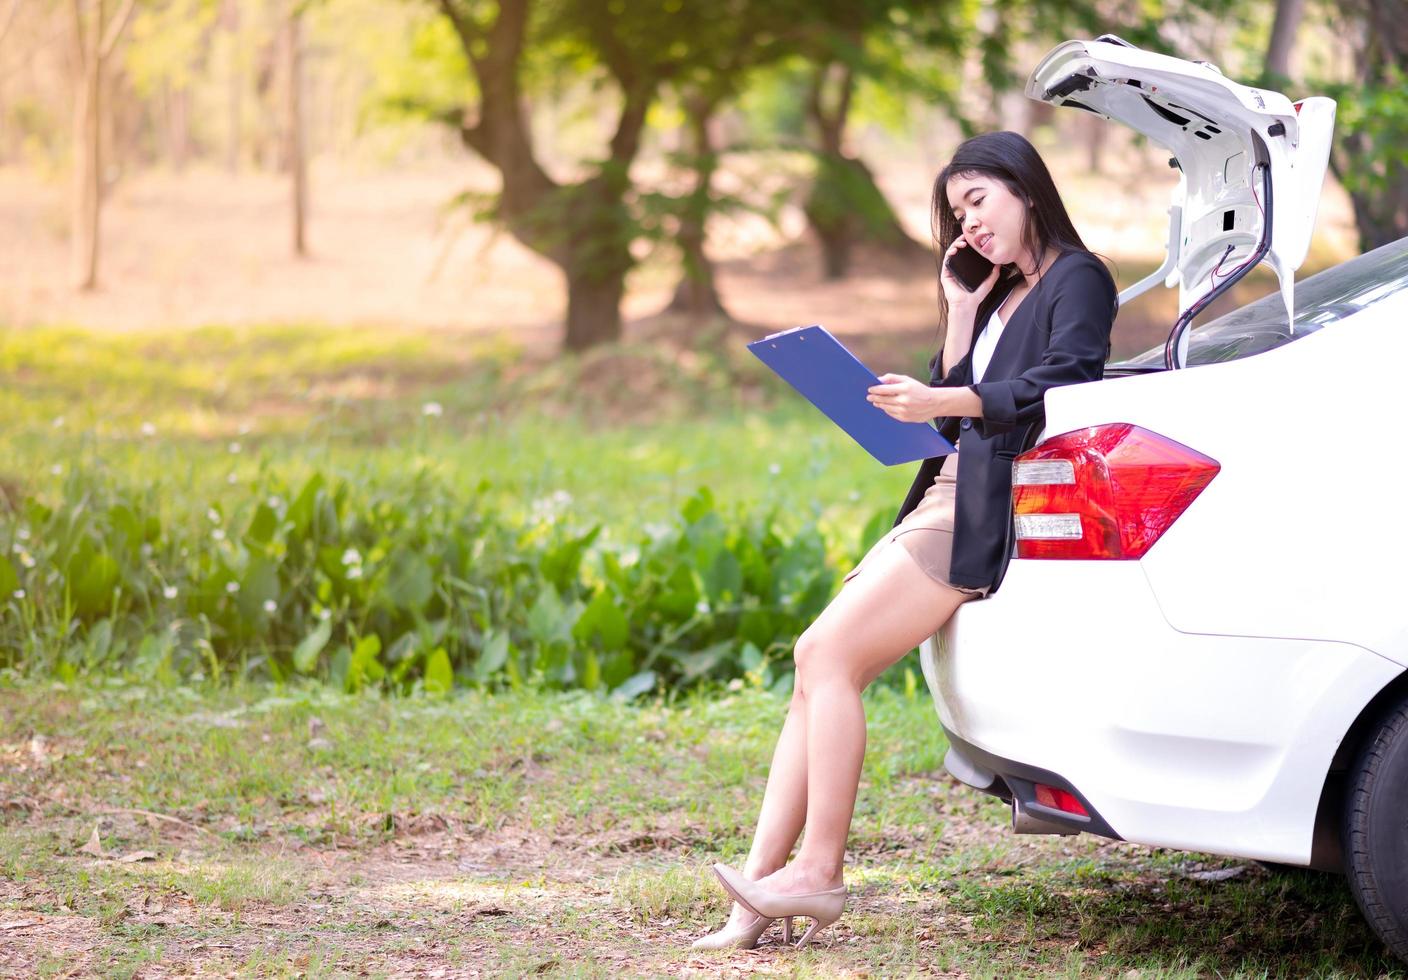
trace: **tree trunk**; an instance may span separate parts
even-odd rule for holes
[[[75,286],[84,292],[96,289],[98,275],[101,181],[101,40],[104,0],[94,0],[94,20],[85,35],[80,28],[82,78],[76,96],[73,120],[73,146],[74,158],[72,216],[72,275]]]
[[[227,171],[232,175],[238,172],[240,159],[241,123],[243,80],[241,71],[238,0],[224,0],[221,16],[223,26],[228,36],[229,62],[227,66],[226,91],[226,146],[225,163]]]
[[[625,273],[604,275],[579,267],[567,270],[568,299],[564,347],[570,351],[581,351],[593,346],[619,339],[621,331],[620,304],[624,294]]]
[[[902,254],[918,254],[928,251],[907,235],[864,162],[843,152],[843,137],[854,85],[852,68],[833,64],[821,64],[814,77],[808,100],[808,114],[818,134],[817,173],[803,210],[822,248],[824,277],[831,280],[843,278],[849,267],[855,245],[865,242]],[[827,88],[836,88],[832,106],[827,104]]]
[[[1408,235],[1408,169],[1396,149],[1408,143],[1408,125],[1398,117],[1387,117],[1372,132],[1362,125],[1358,130],[1341,128],[1336,132],[1330,160],[1331,169],[1348,191],[1354,209],[1361,251],[1367,251]],[[1350,96],[1369,100],[1401,98],[1400,66],[1408,63],[1408,23],[1401,15],[1399,0],[1356,0],[1348,5],[1352,16],[1360,19],[1362,46],[1356,53],[1359,76]]]
[[[1103,174],[1103,152],[1108,135],[1108,128],[1111,124],[1102,117],[1091,115],[1080,121],[1081,127],[1085,130],[1087,151],[1087,163],[1089,172],[1093,174]]]
[[[134,7],[134,0],[125,0],[109,23],[105,15],[105,0],[73,0],[74,59],[81,75],[76,86],[73,119],[73,179],[71,257],[74,283],[79,290],[88,291],[96,288],[98,280],[101,205],[102,201],[102,96],[105,66],[120,38]]]
[[[566,275],[568,290],[565,348],[575,351],[620,338],[621,326],[620,303],[624,293],[626,273],[635,265],[629,246],[634,229],[626,209],[630,165],[638,153],[645,117],[659,80],[638,78],[621,66],[607,65],[623,93],[621,113],[609,145],[609,156],[594,175],[571,186],[555,183],[536,159],[518,76],[531,5],[530,0],[500,0],[496,18],[488,26],[472,20],[451,0],[440,0],[440,8],[455,31],[477,83],[480,102],[473,113],[457,113],[453,119],[464,145],[496,168],[503,178],[497,205],[498,218],[522,244],[554,262]]]
[[[694,93],[684,99],[685,110],[688,115],[689,151],[694,158],[695,182],[682,212],[677,240],[681,250],[684,275],[667,309],[672,312],[683,313],[698,321],[714,316],[727,315],[717,292],[713,264],[705,253],[706,225],[710,209],[710,189],[717,162],[709,132],[710,124],[718,102]]]
[[[1267,76],[1273,79],[1288,79],[1290,75],[1290,60],[1294,46],[1295,36],[1304,11],[1304,0],[1277,0],[1266,58],[1265,72]]]
[[[294,255],[301,258],[307,255],[305,232],[307,195],[307,171],[305,147],[305,131],[302,104],[302,72],[301,11],[296,5],[291,8],[286,27],[287,63],[287,161],[291,177],[292,228],[292,244]]]

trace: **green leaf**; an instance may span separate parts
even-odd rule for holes
[[[588,690],[594,690],[601,685],[601,673],[599,661],[594,651],[588,650],[584,652],[583,667],[581,674],[581,686]]]
[[[278,522],[277,515],[266,503],[261,503],[256,510],[255,514],[251,521],[246,537],[249,541],[266,544],[270,541],[277,527]]]
[[[732,553],[725,549],[719,549],[712,562],[706,566],[702,578],[705,591],[713,604],[737,599],[741,593],[743,581],[742,570],[737,560]]]
[[[81,569],[72,587],[72,595],[79,612],[87,616],[107,611],[113,602],[112,594],[120,572],[117,564],[107,552],[94,553]]]
[[[309,674],[314,670],[318,657],[330,638],[332,629],[331,620],[324,620],[307,636],[300,642],[294,651],[292,659],[296,670],[304,674]]]
[[[504,666],[509,654],[509,638],[507,632],[493,631],[486,635],[483,647],[475,664],[475,676],[482,681],[486,681]]]
[[[653,689],[656,683],[656,674],[650,670],[644,670],[630,677],[613,691],[613,696],[623,700],[630,700]]]
[[[416,552],[406,550],[398,553],[393,560],[387,581],[385,598],[397,608],[412,611],[418,611],[424,608],[433,594],[434,586],[432,569],[426,559]]]
[[[351,655],[348,647],[344,644],[337,647],[329,659],[329,681],[333,686],[347,690],[356,690],[352,685],[351,670]]]
[[[428,693],[445,694],[451,690],[453,685],[453,670],[447,653],[443,647],[436,647],[427,658],[425,669],[424,684],[425,689]]]
[[[539,564],[542,574],[562,592],[567,593],[578,578],[582,559],[586,550],[601,532],[601,525],[597,525],[584,535],[557,544],[547,550],[541,558]]]
[[[251,562],[241,581],[237,601],[241,613],[246,619],[258,620],[268,615],[264,609],[264,602],[271,600],[277,601],[279,594],[279,577],[277,565],[269,559],[257,558]]]
[[[306,533],[313,520],[317,498],[325,483],[321,473],[314,473],[306,483],[288,509],[288,517],[297,535],[301,536]]]
[[[364,682],[380,680],[385,672],[377,658],[381,650],[381,642],[376,634],[360,637],[352,651],[345,683],[347,691],[358,691]]]
[[[712,492],[706,487],[700,487],[685,503],[682,508],[681,513],[685,521],[690,524],[696,523],[715,510],[715,502]]]
[[[606,589],[601,589],[595,595],[573,627],[573,637],[584,644],[596,641],[602,650],[609,652],[620,650],[625,644],[629,634],[629,627],[625,616]]]
[[[19,581],[18,576],[13,566],[7,557],[0,555],[0,602],[8,600],[19,587]]]
[[[564,604],[555,589],[550,585],[546,585],[539,593],[537,598],[528,613],[527,622],[530,634],[538,643],[545,646],[557,642],[565,642],[571,638],[573,627],[578,617],[574,613],[574,609]]]

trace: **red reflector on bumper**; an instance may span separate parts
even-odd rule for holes
[[[1035,800],[1037,804],[1081,816],[1088,816],[1089,814],[1077,798],[1067,791],[1042,784],[1035,784]]]

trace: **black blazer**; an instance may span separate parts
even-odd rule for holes
[[[973,384],[971,350],[941,379],[942,350],[931,363],[931,387],[971,387],[982,400],[982,417],[943,417],[936,420],[939,430],[951,443],[961,441],[961,460],[956,491],[955,527],[950,576],[953,585],[971,588],[994,587],[1003,569],[1011,519],[1011,463],[1044,423],[1044,394],[1051,387],[1100,379],[1107,359],[1117,297],[1115,282],[1102,262],[1089,252],[1073,251],[1061,254],[1020,305],[998,340],[983,381]],[[939,471],[943,456],[924,461],[895,520],[896,525],[917,506]],[[1016,279],[998,284],[979,307],[974,330],[974,339],[1015,285]]]

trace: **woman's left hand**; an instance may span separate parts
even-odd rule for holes
[[[867,400],[895,419],[906,422],[928,422],[939,414],[936,403],[936,390],[928,385],[908,376],[887,373],[879,377],[881,384],[868,388]]]

